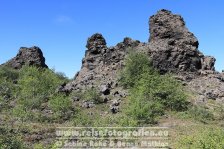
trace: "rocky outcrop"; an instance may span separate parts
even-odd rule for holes
[[[106,42],[106,41],[102,35],[98,33],[97,33],[88,38],[88,39],[86,47],[87,49],[85,55],[85,56],[82,61],[82,66],[80,71],[75,75],[75,79],[71,82],[65,86],[60,88],[60,91],[69,92],[73,90],[81,90],[86,88],[97,87],[103,93],[101,94],[107,95],[111,93],[110,89],[114,89],[117,85],[117,76],[119,69],[120,71],[124,64],[124,57],[126,56],[129,49],[142,45],[142,46],[145,45],[139,42],[140,41],[133,40],[130,38],[125,38],[123,42],[120,43],[113,47],[107,47]]]
[[[165,10],[160,10],[157,14],[150,17],[149,26],[150,24],[150,37],[148,43],[140,43],[142,42],[130,38],[126,38],[120,43],[113,47],[108,47],[102,34],[97,33],[88,38],[85,55],[82,61],[82,66],[80,71],[75,76],[73,81],[67,84],[63,84],[58,90],[60,92],[64,92],[69,93],[73,91],[81,91],[92,87],[97,88],[102,97],[106,101],[113,101],[110,105],[110,109],[113,114],[119,112],[119,106],[122,98],[127,96],[126,91],[118,87],[117,77],[124,64],[125,57],[130,50],[146,53],[151,58],[154,68],[158,69],[162,74],[164,73],[171,72],[175,74],[177,79],[182,81],[184,85],[185,85],[199,96],[197,101],[201,100],[206,101],[210,98],[214,100],[223,100],[223,76],[215,71],[215,58],[210,56],[204,56],[198,49],[199,43],[196,37],[188,30],[182,17],[171,13],[171,11]],[[217,87],[210,89],[207,86],[212,83]],[[204,82],[205,84],[201,83],[199,82]]]
[[[188,81],[185,80],[186,84],[187,88],[193,93],[194,93],[194,100],[196,104],[204,105],[202,104],[208,104],[209,100],[212,100],[221,104],[223,104],[224,102],[224,74],[216,72],[216,73],[211,74],[201,75]]]
[[[34,47],[29,48],[23,47],[20,48],[18,54],[13,58],[4,64],[2,64],[11,67],[15,69],[19,69],[23,67],[21,66],[27,65],[31,66],[35,66],[44,68],[48,68],[48,67],[45,63],[45,59],[41,50],[39,47],[34,46]]]
[[[189,32],[185,25],[183,18],[181,16],[172,14],[171,11],[165,10],[160,10],[157,14],[150,17],[149,26],[150,24],[150,35],[148,47],[149,49],[149,54],[151,55],[154,67],[158,69],[161,73],[172,72],[176,73],[183,72],[198,72],[201,68],[206,69],[214,70],[214,63],[206,58],[198,49],[199,43],[197,39],[193,33]]]
[[[58,88],[58,92],[64,92],[69,93],[72,91],[84,91],[90,88],[96,88],[100,95],[102,99],[106,104],[107,101],[110,105],[110,111],[113,113],[117,113],[119,110],[119,104],[113,104],[114,99],[118,100],[125,97],[127,93],[123,90],[117,86],[118,84],[117,80],[119,72],[124,66],[124,60],[126,55],[129,50],[140,46],[140,47],[145,45],[136,40],[132,40],[131,38],[125,38],[123,42],[120,43],[113,47],[107,47],[106,41],[102,35],[97,33],[88,38],[86,47],[87,49],[84,57],[82,61],[82,65],[81,69],[75,76],[74,80],[66,85],[64,84]],[[87,108],[91,108],[94,106],[89,106],[91,101],[87,101],[81,107]]]
[[[69,92],[72,90],[78,90],[87,87],[98,86],[101,91],[100,87],[102,86],[108,90],[113,87],[117,85],[116,78],[117,74],[120,69],[124,66],[124,59],[128,51],[132,49],[138,52],[143,52],[147,53],[152,60],[153,66],[161,72],[161,73],[172,72],[177,74],[182,73],[193,73],[198,75],[204,71],[215,71],[214,65],[215,63],[215,58],[208,56],[204,56],[198,49],[199,43],[197,39],[193,33],[189,32],[182,17],[178,15],[172,14],[171,11],[165,10],[160,10],[157,14],[150,17],[149,26],[150,24],[150,34],[149,43],[142,43],[136,40],[129,38],[125,38],[123,42],[120,43],[113,47],[107,47],[105,38],[101,34],[97,33],[88,38],[85,56],[82,62],[82,67],[79,73],[75,77],[74,81],[66,85],[63,89]]]
[[[191,92],[195,93],[195,102],[200,104],[204,103],[206,104],[209,100],[213,100],[223,102],[224,98],[223,92],[224,92],[223,74],[216,72],[214,67],[216,59],[211,56],[204,56],[198,49],[199,43],[196,37],[186,28],[184,20],[180,15],[176,15],[167,10],[160,10],[157,14],[150,17],[149,26],[150,24],[150,35],[149,42],[147,45],[149,55],[152,59],[153,65],[156,68],[162,73],[171,72],[177,75],[177,79],[181,80],[187,87]]]
[[[69,94],[73,91],[85,91],[90,88],[96,88],[102,99],[103,103],[109,103],[110,111],[115,114],[120,111],[119,107],[122,102],[122,99],[128,95],[126,91],[122,88],[120,88],[117,81],[119,72],[125,65],[124,60],[129,51],[144,52],[150,57],[154,68],[160,71],[161,75],[168,72],[174,73],[176,79],[181,81],[188,88],[195,93],[196,103],[205,103],[209,100],[215,100],[220,102],[224,102],[224,73],[220,73],[216,72],[214,67],[216,59],[210,56],[205,56],[198,50],[199,43],[196,37],[187,28],[183,18],[179,15],[172,14],[171,11],[165,10],[164,9],[159,11],[154,15],[150,17],[149,23],[150,29],[149,28],[150,35],[149,42],[145,43],[126,37],[123,41],[112,47],[108,47],[105,39],[102,34],[97,33],[88,38],[86,46],[87,49],[84,56],[81,69],[75,76],[71,82],[62,84],[57,90],[57,92],[65,92]],[[35,66],[43,68],[49,68],[45,63],[45,59],[40,48],[36,47],[27,48],[21,47],[16,57],[3,64],[16,69],[21,69],[24,65]],[[75,96],[71,97],[74,102],[80,102],[81,107],[86,108],[94,108],[96,103],[86,100],[82,101],[74,95]]]
[[[214,71],[215,58],[203,55],[198,49],[199,43],[197,39],[193,33],[189,32],[182,17],[178,15],[172,14],[171,11],[165,10],[160,10],[157,14],[150,17],[149,26],[150,24],[150,34],[149,43],[141,43],[140,41],[134,40],[130,38],[125,38],[123,42],[119,43],[113,47],[107,47],[106,42],[102,34],[97,33],[88,38],[85,56],[82,61],[82,66],[80,72],[77,73],[74,80],[60,88],[59,91],[70,92],[73,90],[81,90],[87,87],[93,87],[97,86],[101,91],[103,85],[103,90],[102,94],[109,94],[111,89],[115,88],[117,84],[116,80],[118,72],[124,65],[124,59],[130,49],[134,50],[138,52],[143,52],[147,53],[152,60],[153,66],[161,72],[161,73],[172,72],[177,74],[182,73],[193,73],[199,75],[203,71]]]

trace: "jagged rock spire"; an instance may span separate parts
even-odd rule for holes
[[[154,15],[150,17],[149,26],[150,26],[149,51],[152,58],[154,67],[158,69],[163,73],[168,72],[173,72],[177,73],[182,72],[197,72],[203,68],[210,69],[214,70],[214,61],[209,63],[212,66],[203,66],[204,64],[208,65],[208,60],[198,49],[199,43],[197,39],[194,34],[189,31],[185,25],[184,19],[179,15],[172,14],[172,12],[164,9],[162,9]],[[206,62],[203,61],[206,60]]]
[[[102,35],[102,34],[97,33],[95,34],[94,34],[89,38],[88,39],[86,47],[90,53],[91,52],[93,54],[97,54],[101,53],[101,49],[106,48],[106,41]]]

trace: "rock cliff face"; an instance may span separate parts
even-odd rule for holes
[[[39,47],[34,46],[34,47],[29,48],[23,47],[20,48],[18,54],[13,58],[4,64],[2,64],[11,67],[15,69],[19,69],[22,68],[23,65],[35,66],[44,68],[48,68],[48,67],[45,63],[45,59],[41,50]]]

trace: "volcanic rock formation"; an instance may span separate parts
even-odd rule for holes
[[[199,74],[201,70],[209,70],[214,71],[215,58],[211,57],[205,57],[198,49],[199,44],[197,38],[186,28],[184,20],[181,16],[172,14],[169,10],[160,10],[157,14],[150,17],[149,26],[150,24],[150,34],[149,43],[142,43],[136,40],[132,40],[131,38],[125,38],[123,42],[120,43],[113,47],[107,47],[106,41],[102,35],[98,33],[93,35],[88,39],[86,47],[87,49],[85,56],[82,62],[82,67],[79,73],[77,73],[74,80],[68,84],[61,88],[61,91],[69,92],[73,90],[78,90],[83,89],[87,87],[94,87],[107,86],[108,88],[112,88],[117,85],[117,74],[120,69],[124,66],[124,59],[128,51],[133,50],[139,52],[143,52],[147,54],[151,57],[152,61],[154,67],[160,71],[161,73],[172,72],[177,74],[185,72],[190,73]]]
[[[110,89],[115,88],[117,84],[117,75],[119,71],[123,67],[124,63],[124,58],[129,49],[134,48],[138,46],[142,46],[145,45],[139,42],[140,41],[133,40],[129,38],[125,38],[123,42],[120,43],[113,47],[108,47],[106,46],[106,42],[104,38],[101,34],[97,33],[88,38],[87,45],[86,44],[87,50],[85,54],[85,58],[82,61],[82,67],[80,71],[76,75],[74,80],[61,89],[61,91],[69,92],[73,90],[81,90],[86,88],[97,87],[102,90],[103,95],[108,93]]]
[[[160,10],[157,14],[150,17],[149,25],[150,27],[150,35],[148,47],[149,49],[149,53],[152,58],[153,66],[158,69],[162,73],[169,72],[173,72],[177,73],[182,72],[196,72],[201,69],[210,70],[214,70],[214,65],[215,59],[212,57],[205,57],[198,49],[199,43],[197,39],[193,33],[189,32],[185,25],[183,18],[181,16],[172,14],[171,11],[165,10]]]
[[[140,41],[129,38],[125,38],[122,42],[113,47],[107,47],[105,38],[101,34],[97,33],[88,38],[85,56],[82,61],[82,66],[80,71],[75,75],[74,80],[67,84],[62,85],[57,91],[69,93],[73,91],[81,91],[93,87],[98,88],[105,100],[116,100],[120,101],[120,98],[124,97],[128,94],[123,89],[118,87],[117,77],[124,64],[125,57],[130,50],[138,52],[145,52],[151,59],[154,67],[159,70],[163,74],[169,72],[173,73],[177,79],[181,80],[191,91],[195,93],[195,102],[207,101],[211,98],[218,101],[224,101],[223,92],[224,92],[223,73],[221,74],[215,71],[215,58],[210,56],[204,56],[198,49],[199,43],[196,37],[186,28],[185,23],[182,17],[171,13],[171,11],[165,10],[160,10],[157,14],[150,17],[149,25],[150,27],[150,37],[148,43],[141,43]],[[115,113],[119,110],[118,106],[111,105],[111,110]],[[216,87],[214,88],[208,88],[209,83]],[[107,99],[111,97],[115,99]]]
[[[48,68],[48,67],[45,63],[45,59],[41,50],[39,47],[34,46],[34,47],[29,48],[23,47],[20,48],[18,54],[13,58],[4,64],[2,64],[11,67],[15,69],[21,69],[23,65],[35,66],[43,68]]]

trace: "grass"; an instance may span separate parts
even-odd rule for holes
[[[224,147],[224,132],[223,128],[212,125],[203,125],[200,124],[196,125],[192,125],[185,127],[179,127],[179,129],[176,129],[179,131],[176,137],[179,139],[175,140],[174,148],[178,148],[187,149],[191,148],[200,149],[223,149]],[[179,133],[181,132],[182,134]]]

